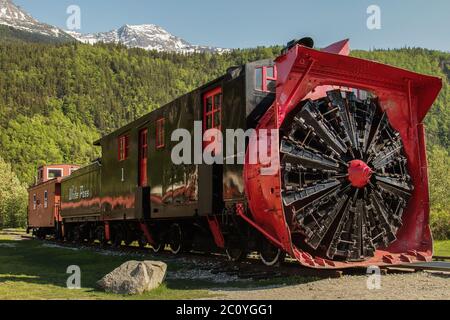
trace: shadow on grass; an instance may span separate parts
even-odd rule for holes
[[[140,256],[126,255],[109,255],[102,251],[83,249],[59,247],[53,244],[47,244],[34,240],[0,240],[0,283],[12,282],[33,284],[45,286],[51,285],[66,290],[66,280],[71,275],[65,272],[70,265],[78,265],[82,271],[81,280],[84,293],[91,294],[105,294],[97,288],[96,282],[108,273],[123,263],[130,260],[156,259],[168,263],[168,275],[199,269],[198,264],[177,258],[169,258],[165,256],[144,255]],[[213,291],[224,290],[228,291],[239,290],[257,290],[316,281],[319,278],[307,277],[276,278],[263,280],[237,280],[217,282],[213,279],[201,279],[194,277],[190,279],[183,278],[177,279],[169,276],[165,281],[162,289],[157,292],[165,299],[165,290],[178,293],[177,297],[184,298],[196,298],[195,294],[190,297],[190,291],[200,291],[204,290]],[[212,278],[216,275],[210,274]]]
[[[107,273],[128,259],[124,256],[115,257],[105,256],[85,250],[69,250],[64,248],[46,247],[40,242],[33,240],[23,240],[19,241],[9,240],[0,240],[0,282],[13,281],[17,281],[41,284],[49,284],[66,288],[66,280],[71,275],[67,273],[67,268],[72,265],[76,265],[80,267],[82,271],[82,281],[83,287],[95,288],[96,282]]]

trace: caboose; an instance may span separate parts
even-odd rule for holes
[[[61,181],[60,228],[57,233],[60,237],[74,242],[97,241],[118,246],[136,241],[142,246],[150,245],[155,252],[168,248],[175,254],[192,250],[211,252],[224,251],[231,260],[239,260],[255,250],[267,266],[280,263],[287,254],[305,266],[320,268],[341,268],[355,266],[390,264],[430,260],[432,253],[432,239],[428,223],[429,208],[423,119],[441,89],[441,80],[370,61],[349,57],[348,40],[342,41],[321,50],[314,50],[312,38],[290,42],[276,60],[267,59],[229,68],[225,75],[210,82],[96,141],[95,145],[101,148],[102,157],[88,166],[81,168]],[[222,133],[229,129],[254,130],[254,135],[244,141],[244,163],[220,162],[210,164],[194,161],[174,164],[173,151],[179,142],[172,135],[178,128],[193,136],[191,159],[214,143],[227,144],[227,135],[198,144],[195,135],[213,130]],[[250,162],[252,145],[265,143],[277,170],[272,174],[263,174],[268,165],[260,161]],[[240,158],[239,148],[226,157]],[[265,140],[269,131],[272,139]]]
[[[58,164],[54,165],[40,166],[37,171],[37,175],[35,183],[28,190],[29,197],[28,202],[28,228],[28,232],[31,230],[33,234],[39,238],[43,238],[47,235],[59,235],[61,232],[62,220],[60,214],[61,178],[69,176],[80,167],[72,164]]]

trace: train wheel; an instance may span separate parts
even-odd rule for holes
[[[162,251],[164,247],[164,244],[160,243],[157,244],[153,245],[152,244],[151,248],[154,253],[158,253]]]
[[[62,241],[62,237],[61,222],[58,222],[56,219],[54,223],[55,227],[55,240],[58,241]]]
[[[285,257],[285,253],[280,249],[276,247],[266,240],[265,239],[262,243],[260,250],[260,258],[263,263],[267,266],[273,266],[278,265],[283,262]]]
[[[66,237],[65,237],[67,242],[73,242],[74,240],[74,232],[73,228],[69,228],[67,232]]]
[[[45,240],[46,236],[45,237],[45,232],[39,229],[36,234],[36,237],[40,240]]]
[[[82,236],[81,228],[79,227],[75,227],[73,231],[73,242],[76,243],[81,243],[83,241]]]
[[[246,255],[246,253],[244,249],[235,247],[237,248],[227,248],[225,249],[227,256],[230,261],[237,262],[243,260]]]
[[[138,240],[139,247],[144,248],[148,245],[148,242],[146,237],[144,233],[143,232]]]
[[[123,235],[123,233],[120,227],[118,227],[117,229],[116,227],[114,234],[113,233],[113,238],[111,242],[112,242],[112,246],[118,248],[122,245]]]
[[[169,240],[170,250],[174,255],[180,254],[183,250],[183,233],[180,225],[175,223],[170,227],[169,234]]]
[[[95,235],[95,239],[99,241],[102,246],[107,244],[105,243],[107,243],[105,231],[104,227],[100,226],[96,228]]]
[[[229,260],[235,262],[241,261],[242,260],[247,256],[247,250],[243,247],[242,243],[243,243],[242,239],[239,237],[230,237],[227,242],[225,251]]]
[[[95,244],[95,243],[97,239],[96,229],[94,229],[91,227],[89,228],[88,237],[88,242],[91,244]]]
[[[129,228],[124,228],[123,231],[123,236],[124,244],[127,246],[131,245],[133,242],[134,241],[136,240],[135,235],[133,231],[128,229]],[[139,242],[139,239],[138,240]]]

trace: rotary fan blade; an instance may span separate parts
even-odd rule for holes
[[[378,247],[385,247],[395,240],[397,231],[402,223],[401,217],[411,195],[413,188],[407,169],[407,161],[403,151],[403,146],[400,136],[391,126],[386,115],[382,110],[376,98],[358,99],[353,93],[335,90],[327,93],[327,97],[315,101],[309,100],[301,103],[285,121],[281,127],[282,137],[280,146],[282,174],[282,195],[285,212],[292,213],[291,230],[299,235],[303,242],[315,253],[331,259],[338,259],[347,261],[364,259],[372,256]]]

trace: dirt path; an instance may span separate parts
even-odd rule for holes
[[[345,276],[341,278],[318,280],[303,284],[256,289],[242,289],[212,290],[213,293],[222,295],[219,299],[232,299],[241,300],[248,299],[253,300],[276,299],[290,300],[317,299],[360,299],[364,300],[391,299],[441,299],[450,300],[450,274],[435,274],[424,272],[419,273],[401,274],[393,274],[381,276],[381,288],[372,290],[367,289],[367,276]]]

